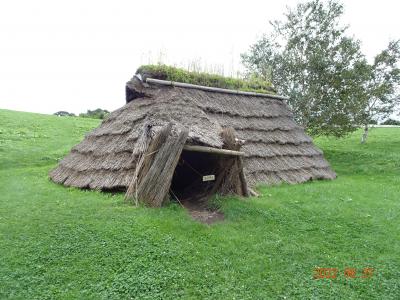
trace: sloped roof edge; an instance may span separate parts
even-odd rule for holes
[[[145,83],[151,84],[181,87],[184,88],[197,89],[207,91],[223,93],[229,94],[233,94],[249,96],[253,96],[269,98],[281,100],[288,100],[289,98],[288,97],[272,94],[266,94],[253,92],[249,92],[236,90],[227,89],[212,87],[198,85],[179,82],[170,81],[151,78],[147,78]]]

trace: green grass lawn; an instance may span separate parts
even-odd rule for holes
[[[400,128],[372,129],[367,144],[359,144],[360,132],[341,140],[321,138],[316,141],[338,174],[337,180],[259,188],[263,196],[246,200],[226,198],[216,200],[225,214],[225,221],[210,226],[194,222],[179,205],[171,204],[160,209],[129,206],[123,202],[123,196],[64,187],[48,181],[48,171],[91,129],[100,123],[96,120],[68,117],[61,117],[0,110],[0,299],[173,299],[177,298],[198,299],[400,299]],[[313,279],[314,270],[319,267],[339,269],[336,279]],[[357,278],[345,278],[344,268],[356,268]],[[374,268],[372,278],[360,278],[364,268]]]

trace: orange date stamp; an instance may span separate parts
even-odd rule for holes
[[[319,279],[335,279],[339,276],[343,276],[348,279],[353,279],[357,278],[368,279],[372,278],[374,274],[374,268],[368,267],[362,269],[361,271],[356,269],[357,268],[348,267],[341,271],[337,268],[321,268],[319,267],[314,269],[313,278],[318,280]]]

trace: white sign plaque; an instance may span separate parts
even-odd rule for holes
[[[203,176],[203,182],[206,181],[211,181],[215,180],[215,175],[205,175],[207,176]]]

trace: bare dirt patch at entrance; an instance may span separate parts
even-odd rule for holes
[[[194,201],[184,200],[182,201],[181,202],[182,206],[186,209],[193,219],[202,223],[208,224],[212,224],[218,222],[220,222],[224,220],[224,214],[218,210],[214,210],[209,208],[206,201],[202,201],[200,200]]]

